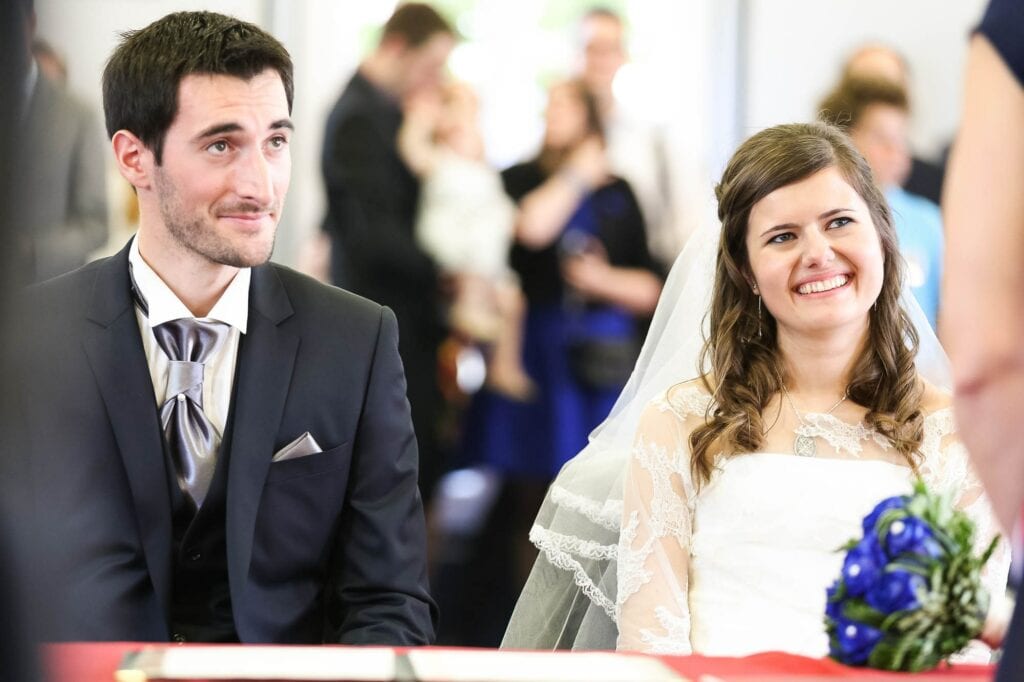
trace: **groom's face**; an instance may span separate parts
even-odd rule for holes
[[[269,69],[247,80],[227,75],[194,74],[184,77],[179,86],[177,115],[166,133],[162,164],[153,168],[155,195],[163,228],[178,247],[209,262],[236,267],[251,267],[269,260],[290,179],[291,162],[289,145],[292,129],[284,87],[276,70]]]

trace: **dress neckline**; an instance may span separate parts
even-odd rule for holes
[[[806,462],[832,462],[853,463],[861,465],[866,464],[875,463],[899,469],[911,473],[914,471],[909,466],[874,458],[847,458],[825,457],[804,457],[791,453],[767,451],[758,451],[760,452],[742,453],[720,458],[721,462],[732,460],[737,460],[744,457],[765,456],[777,458],[784,458],[795,461]]]

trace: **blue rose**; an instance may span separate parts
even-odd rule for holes
[[[897,569],[883,572],[879,579],[866,593],[865,600],[871,607],[885,614],[918,608],[920,604],[918,597],[919,591],[923,592],[926,588],[926,582],[922,576],[905,570]]]
[[[847,551],[842,570],[842,577],[847,588],[848,594],[855,597],[862,595],[875,583],[886,563],[886,558],[873,535],[867,535],[856,545]]]
[[[882,632],[876,628],[860,623],[841,618],[837,621],[835,637],[830,646],[830,652],[832,657],[846,664],[857,665],[865,663],[876,645],[882,638]]]
[[[903,519],[896,520],[889,525],[885,543],[887,552],[890,557],[895,558],[904,554],[913,554],[935,558],[941,557],[944,553],[941,545],[935,537],[930,525],[917,517],[909,516]]]
[[[894,496],[885,499],[878,503],[875,507],[864,519],[862,523],[863,530],[865,534],[870,534],[874,532],[878,520],[887,510],[898,508],[903,508],[909,500],[909,496]]]
[[[833,584],[826,589],[826,615],[831,619],[836,620],[840,618],[842,614],[842,601],[835,598],[839,587],[839,580],[836,580]]]

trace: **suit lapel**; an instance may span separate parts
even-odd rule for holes
[[[98,270],[87,316],[96,325],[83,340],[84,349],[98,384],[124,464],[135,509],[149,573],[159,601],[165,613],[169,613],[171,585],[170,578],[172,548],[171,507],[162,438],[153,388],[130,293],[128,267],[128,246],[122,252],[107,260]]]
[[[299,338],[279,325],[294,313],[287,295],[273,266],[268,265],[253,268],[247,333],[240,342],[230,445],[226,518],[227,554],[232,600],[238,604],[243,597],[240,591],[249,570],[255,523],[261,495],[273,454],[276,439],[290,385]]]

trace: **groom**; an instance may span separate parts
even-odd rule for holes
[[[25,480],[47,533],[39,540],[48,549],[39,564],[62,607],[47,626],[48,639],[216,641],[416,645],[431,643],[437,614],[426,585],[424,521],[417,486],[417,451],[397,346],[396,320],[391,310],[268,262],[290,177],[292,63],[282,44],[254,25],[209,12],[181,12],[126,35],[108,62],[103,79],[105,117],[118,170],[138,192],[139,232],[119,254],[29,290],[19,322],[22,342],[18,363]]]

